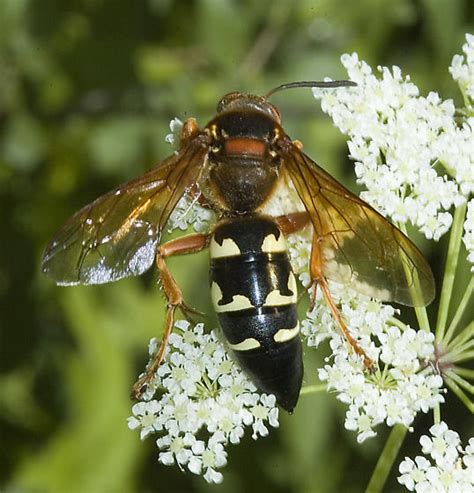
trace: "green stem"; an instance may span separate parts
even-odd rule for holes
[[[467,205],[464,203],[455,209],[453,221],[450,236],[444,276],[441,292],[440,303],[438,313],[436,331],[436,342],[441,341],[444,337],[449,309],[453,288],[454,281],[459,255],[460,247],[463,231],[463,226]]]
[[[472,413],[474,413],[474,404],[464,392],[451,378],[447,377],[445,377],[445,381],[446,385],[450,388],[453,393],[457,395],[457,396],[465,405],[469,410]]]
[[[435,424],[439,424],[441,421],[441,415],[439,403],[438,405],[437,403],[433,409],[433,416],[434,422]]]
[[[311,394],[321,392],[326,390],[327,389],[327,385],[323,384],[319,384],[317,385],[311,385],[305,386],[301,388],[300,395]]]
[[[459,355],[463,355],[468,353],[472,353],[472,351],[467,351],[474,347],[474,340],[469,340],[469,341],[463,344],[458,346],[451,349],[447,355],[450,360],[455,362],[455,358]]]
[[[466,307],[469,301],[469,299],[474,289],[474,275],[470,280],[470,281],[459,304],[455,314],[443,339],[443,344],[447,345],[451,339],[458,325]]]
[[[474,370],[457,366],[455,366],[454,368],[453,366],[453,371],[457,374],[464,377],[469,379],[474,380]]]
[[[447,347],[451,349],[452,348],[456,348],[458,347],[466,341],[474,336],[474,321],[473,321],[465,327],[448,345]]]
[[[451,353],[449,354],[446,362],[451,363],[455,363],[472,359],[474,358],[474,351],[465,351],[467,352],[460,353],[459,356],[455,356],[451,357]],[[440,358],[440,361],[444,363],[443,358]]]
[[[425,306],[421,306],[420,300],[423,300],[423,297],[418,276],[416,272],[411,272],[409,266],[407,262],[404,261],[402,262],[406,277],[409,284],[409,289],[411,297],[413,301],[414,308],[420,329],[430,332],[431,330],[426,308]],[[405,225],[399,222],[399,229],[406,235],[407,233]],[[410,283],[410,280],[413,276],[413,284]]]
[[[463,99],[464,103],[464,106],[466,110],[470,109],[471,105],[470,107],[471,102],[469,97],[466,93],[466,92],[465,88],[464,88],[459,85],[461,94],[462,94]]]
[[[391,432],[383,450],[378,460],[369,483],[366,490],[366,493],[380,493],[392,468],[408,430],[405,426],[398,424],[394,426]]]
[[[390,317],[388,321],[393,325],[399,328],[403,331],[406,330],[407,327],[405,323],[404,323],[400,320],[394,317]]]
[[[471,394],[474,394],[474,385],[471,384],[463,378],[452,371],[448,371],[447,374],[449,378],[450,378],[458,384],[463,389]]]

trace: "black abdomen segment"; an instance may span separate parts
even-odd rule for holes
[[[303,375],[302,352],[296,306],[296,282],[287,253],[285,239],[275,222],[263,216],[252,216],[232,220],[218,225],[213,235],[210,246],[211,260],[210,276],[212,297],[221,327],[237,360],[261,391],[274,394],[279,405],[288,411],[292,411],[298,399]]]

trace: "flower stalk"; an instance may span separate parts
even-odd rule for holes
[[[423,299],[419,279],[417,274],[410,273],[408,265],[404,261],[403,265],[408,282],[410,282],[411,277],[413,277],[413,284],[410,284],[410,294],[413,301],[413,305],[417,319],[420,329],[430,332],[431,331],[430,324],[427,311],[426,306],[422,306],[421,300]],[[407,231],[405,226],[403,223],[399,223],[399,229],[407,236]]]
[[[402,425],[396,425],[392,429],[382,452],[378,460],[368,485],[365,491],[367,493],[381,493],[403,443],[409,428]]]
[[[440,301],[435,334],[437,342],[445,342],[445,336],[446,326],[453,289],[454,281],[459,258],[460,248],[463,230],[464,219],[466,212],[466,203],[463,203],[455,209],[453,221],[450,236],[445,269],[441,291]]]
[[[474,275],[470,280],[468,285],[459,304],[448,328],[444,336],[444,341],[448,346],[451,344],[454,334],[465,311],[467,307],[474,289]],[[473,336],[472,331],[467,330],[467,337]],[[468,327],[462,331],[461,331],[460,335],[464,333]]]

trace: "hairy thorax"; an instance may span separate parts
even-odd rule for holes
[[[224,113],[218,116],[207,125],[213,139],[213,144],[200,183],[201,190],[211,206],[227,214],[248,214],[259,208],[267,199],[274,189],[279,177],[280,160],[272,148],[276,136],[280,134],[280,126],[273,118],[261,112],[255,111]]]

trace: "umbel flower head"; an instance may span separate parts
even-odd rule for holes
[[[421,411],[425,413],[445,400],[442,394],[443,380],[430,363],[434,355],[434,334],[422,330],[416,331],[395,318],[396,310],[392,307],[362,296],[347,288],[332,284],[332,294],[339,303],[339,307],[350,331],[374,363],[372,370],[367,372],[360,357],[350,350],[344,338],[340,335],[328,309],[319,296],[314,307],[302,324],[302,331],[310,347],[317,347],[325,340],[329,341],[331,355],[326,358],[326,364],[318,370],[320,380],[327,383],[328,390],[336,393],[338,399],[348,406],[345,422],[346,429],[356,431],[358,443],[376,435],[374,428],[384,421],[389,427],[399,423],[410,428],[417,413]]]
[[[360,196],[401,227],[409,222],[429,239],[438,239],[451,228],[453,221],[452,206],[455,210],[447,268],[453,269],[450,274],[454,279],[453,261],[458,256],[466,201],[474,190],[474,123],[472,102],[474,78],[474,37],[468,34],[463,49],[466,56],[455,55],[450,71],[460,86],[466,105],[464,110],[456,110],[451,100],[442,100],[434,91],[422,97],[418,89],[398,67],[378,67],[379,77],[355,54],[341,56],[349,77],[359,86],[337,91],[314,89],[314,94],[339,129],[349,137],[348,144],[358,181],[367,189]],[[362,346],[377,363],[377,371],[370,377],[352,371],[351,355],[344,355],[344,348],[333,331],[329,336],[333,356],[319,374],[349,407],[346,417],[346,428],[358,430],[358,441],[373,435],[373,425],[382,421],[411,425],[417,411],[426,411],[444,401],[440,391],[443,378],[447,384],[472,411],[473,405],[462,389],[472,392],[472,386],[465,378],[472,378],[471,370],[458,367],[459,363],[472,359],[472,323],[455,335],[460,316],[468,303],[474,284],[471,279],[448,330],[446,322],[452,284],[449,277],[442,290],[440,315],[436,325],[436,333],[431,333],[427,316],[417,311],[421,331],[416,331],[397,320],[389,307],[378,306],[377,324],[372,328],[365,305],[374,307],[374,300],[367,303],[357,294],[357,302],[343,290],[340,305],[345,319]],[[307,324],[305,329],[311,343],[317,345],[324,338],[329,321],[324,307],[318,307],[314,317],[316,324]],[[464,224],[464,243],[468,251],[468,260],[473,262],[472,223],[473,207],[470,202]]]
[[[202,323],[192,327],[188,322],[178,321],[175,325],[175,331],[170,337],[168,350],[164,360],[142,400],[133,406],[129,424],[130,429],[140,429],[140,438],[144,439],[151,434],[160,435],[156,442],[159,451],[159,461],[166,465],[177,464],[181,469],[186,468],[194,474],[202,474],[207,482],[220,483],[223,475],[216,470],[227,464],[226,445],[239,443],[246,430],[251,430],[253,439],[269,434],[268,427],[277,427],[279,423],[275,397],[257,393],[255,387],[229,356],[223,345],[213,333],[204,334]],[[156,339],[150,342],[150,357],[156,350]]]
[[[425,435],[420,438],[423,455],[416,456],[414,460],[407,457],[400,463],[399,468],[400,475],[398,479],[399,483],[405,486],[408,491],[415,491],[419,493],[466,493],[474,491],[474,438],[470,439],[466,448],[462,448],[460,437],[457,432],[450,430],[444,421],[429,428],[430,436]]]
[[[331,116],[336,126],[350,138],[348,145],[351,157],[355,162],[355,171],[358,182],[367,188],[360,196],[383,214],[400,223],[410,222],[430,239],[439,239],[450,227],[452,222],[451,207],[460,205],[474,189],[473,150],[473,120],[469,119],[460,128],[455,120],[455,106],[451,100],[442,100],[437,93],[431,92],[425,97],[419,95],[419,90],[410,80],[409,76],[403,76],[400,67],[379,67],[380,79],[373,74],[371,68],[356,55],[342,55],[341,59],[351,79],[357,83],[358,87],[332,92],[322,89],[313,89],[315,97],[321,100],[322,109]],[[449,174],[436,172],[444,169]]]

